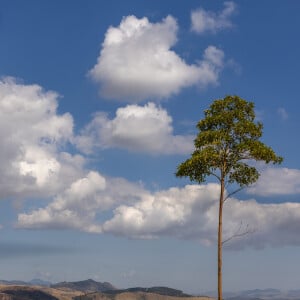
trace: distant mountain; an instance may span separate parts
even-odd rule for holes
[[[118,289],[108,282],[98,282],[91,279],[74,282],[62,282],[55,284],[38,279],[34,279],[28,282],[13,280],[15,281],[0,280],[0,300],[53,300],[57,299],[62,300],[111,300],[115,299],[122,300],[194,300],[211,300],[215,299],[215,292],[206,293],[209,296],[200,296],[194,297],[184,293],[180,290],[166,287],[151,287],[149,288],[137,287],[125,289]],[[300,290],[281,291],[277,289],[255,289],[236,292],[224,292],[224,300],[300,300]]]
[[[235,292],[223,292],[223,296],[225,300],[300,300],[300,290],[281,291],[281,290],[269,288],[270,289],[259,289],[247,290]],[[216,298],[218,292],[214,291],[210,291],[212,292],[207,292],[206,294],[212,297]]]
[[[224,300],[300,300],[300,290],[286,291],[288,292],[281,291],[277,289],[256,289],[252,290],[248,290],[235,293],[231,293],[231,295],[229,296],[224,296]]]
[[[51,284],[52,286],[52,282],[39,279],[35,278],[28,282],[31,285],[41,286],[45,286],[49,287]]]
[[[76,290],[84,292],[102,292],[114,290],[116,289],[113,285],[107,282],[97,282],[91,279],[86,280],[74,282],[62,282],[55,284],[53,284],[49,287],[54,288],[66,288],[74,290]]]
[[[294,297],[294,298],[298,297],[300,300],[300,290],[289,290],[287,293],[288,296],[290,297]]]
[[[139,292],[148,293],[152,293],[162,295],[178,297],[190,297],[192,296],[184,293],[180,290],[175,289],[166,287],[152,287],[148,288],[136,287],[135,288],[121,289],[117,289],[104,292],[107,294],[119,294],[127,292],[134,293]]]
[[[50,288],[61,289],[68,289],[80,291],[85,293],[85,295],[81,295],[77,297],[74,297],[74,299],[81,300],[111,299],[138,300],[161,300],[171,300],[179,298],[183,300],[187,299],[191,300],[195,299],[204,300],[213,300],[213,298],[207,297],[194,297],[190,295],[184,293],[180,290],[162,286],[146,288],[141,287],[137,287],[125,289],[117,289],[111,284],[107,282],[97,282],[91,279],[87,279],[89,280],[74,282],[63,282],[51,285]]]
[[[253,290],[247,290],[242,292],[242,295],[248,297],[255,298],[259,297],[260,298],[264,298],[268,297],[269,298],[280,297],[281,295],[281,291],[277,289],[255,289]]]
[[[0,285],[25,285],[25,286],[29,285],[28,282],[16,280],[10,280],[12,281],[4,280],[0,280]]]
[[[255,298],[244,296],[234,296],[236,297],[226,298],[223,299],[227,300],[263,300],[265,299],[259,298]]]
[[[35,286],[33,285],[42,286],[50,286],[52,283],[48,281],[46,281],[39,279],[32,279],[31,281],[27,282],[28,281],[11,280],[12,281],[4,280],[0,280],[0,285],[13,285],[30,286]]]
[[[81,291],[87,293],[96,292],[100,292],[105,294],[114,295],[125,293],[135,293],[139,292],[148,293],[152,293],[162,295],[178,297],[191,297],[191,295],[186,294],[179,290],[167,287],[161,287],[163,286],[146,288],[141,287],[137,287],[125,289],[118,289],[111,284],[107,282],[97,282],[91,279],[87,279],[89,280],[74,282],[62,282],[55,284],[53,284],[49,287],[54,288],[64,288]]]
[[[180,298],[175,296],[162,295],[154,293],[137,291],[133,292],[123,292],[115,295],[106,293],[92,293],[74,297],[73,300],[180,300],[215,300],[214,298],[197,296],[181,297]]]

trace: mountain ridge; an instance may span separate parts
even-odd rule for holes
[[[139,299],[138,297],[149,299],[155,295],[159,295],[161,299],[182,299],[186,298],[193,299],[193,296],[186,293],[180,290],[162,286],[151,287],[147,288],[143,287],[135,287],[124,289],[119,289],[110,283],[108,282],[98,282],[92,279],[69,282],[60,282],[53,284],[50,282],[35,278],[27,282],[19,280],[0,280],[1,289],[0,292],[0,300],[11,299],[19,299],[16,293],[23,293],[27,298],[26,294],[39,295],[39,290],[50,294],[56,291],[63,294],[74,293],[74,295],[83,297],[84,294],[88,294],[92,295],[98,299],[124,299],[130,295],[131,295],[132,299]],[[284,291],[272,288],[266,289],[255,289],[236,292],[224,292],[224,300],[300,300],[300,289]],[[214,299],[216,295],[215,292],[207,292],[207,298],[196,298],[199,299]],[[74,299],[72,298],[57,298],[60,299]],[[83,299],[92,299],[90,298],[80,298]]]
[[[98,282],[92,279],[88,279],[86,280],[70,282],[60,282],[55,284],[51,284],[50,287],[53,288],[66,288],[73,289],[84,292],[99,292],[112,291],[116,290],[116,286],[115,288],[111,283],[107,282]]]

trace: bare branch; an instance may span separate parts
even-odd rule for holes
[[[245,188],[245,186],[243,186],[234,191],[230,193],[224,198],[223,202],[224,202],[233,195],[237,193]]]
[[[214,176],[215,177],[220,181],[221,181],[221,178],[216,174],[211,172],[210,175]]]
[[[223,245],[228,242],[235,238],[237,238],[245,236],[245,235],[254,233],[257,230],[249,228],[249,224],[247,224],[245,229],[244,231],[240,231],[242,230],[243,223],[241,220],[240,225],[236,232],[230,237],[224,240],[223,239],[222,245]]]

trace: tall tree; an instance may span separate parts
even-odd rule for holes
[[[222,300],[222,244],[223,204],[228,198],[245,187],[257,181],[259,177],[259,173],[253,165],[248,164],[252,161],[262,161],[266,163],[271,163],[278,164],[282,162],[282,157],[277,156],[273,150],[260,141],[263,127],[262,123],[255,121],[254,103],[244,100],[237,96],[226,96],[226,98],[215,100],[204,113],[205,117],[197,123],[197,127],[199,132],[194,142],[195,149],[190,158],[178,166],[176,176],[181,177],[189,177],[191,181],[195,181],[202,184],[208,176],[214,176],[219,181],[220,187],[218,229],[218,300]],[[225,190],[229,184],[237,188],[229,194],[225,196]]]

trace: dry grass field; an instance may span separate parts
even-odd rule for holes
[[[76,298],[76,300],[128,300],[213,300],[213,298],[207,297],[180,297],[168,296],[150,293],[140,292],[133,293],[131,292],[126,292],[119,294],[115,295],[111,295],[99,293],[93,293],[80,297]]]
[[[32,300],[49,300],[53,299],[66,300],[71,300],[77,296],[83,295],[83,293],[79,291],[63,289],[57,289],[45,287],[35,286],[24,286],[4,285],[0,285],[0,300],[12,300],[16,299]]]
[[[58,289],[38,286],[30,286],[4,285],[0,285],[0,300],[213,300],[213,298],[207,297],[180,297],[161,295],[152,293],[140,292],[125,292],[118,294],[110,295],[112,294],[98,293],[93,293],[85,294],[79,291],[63,288]]]

